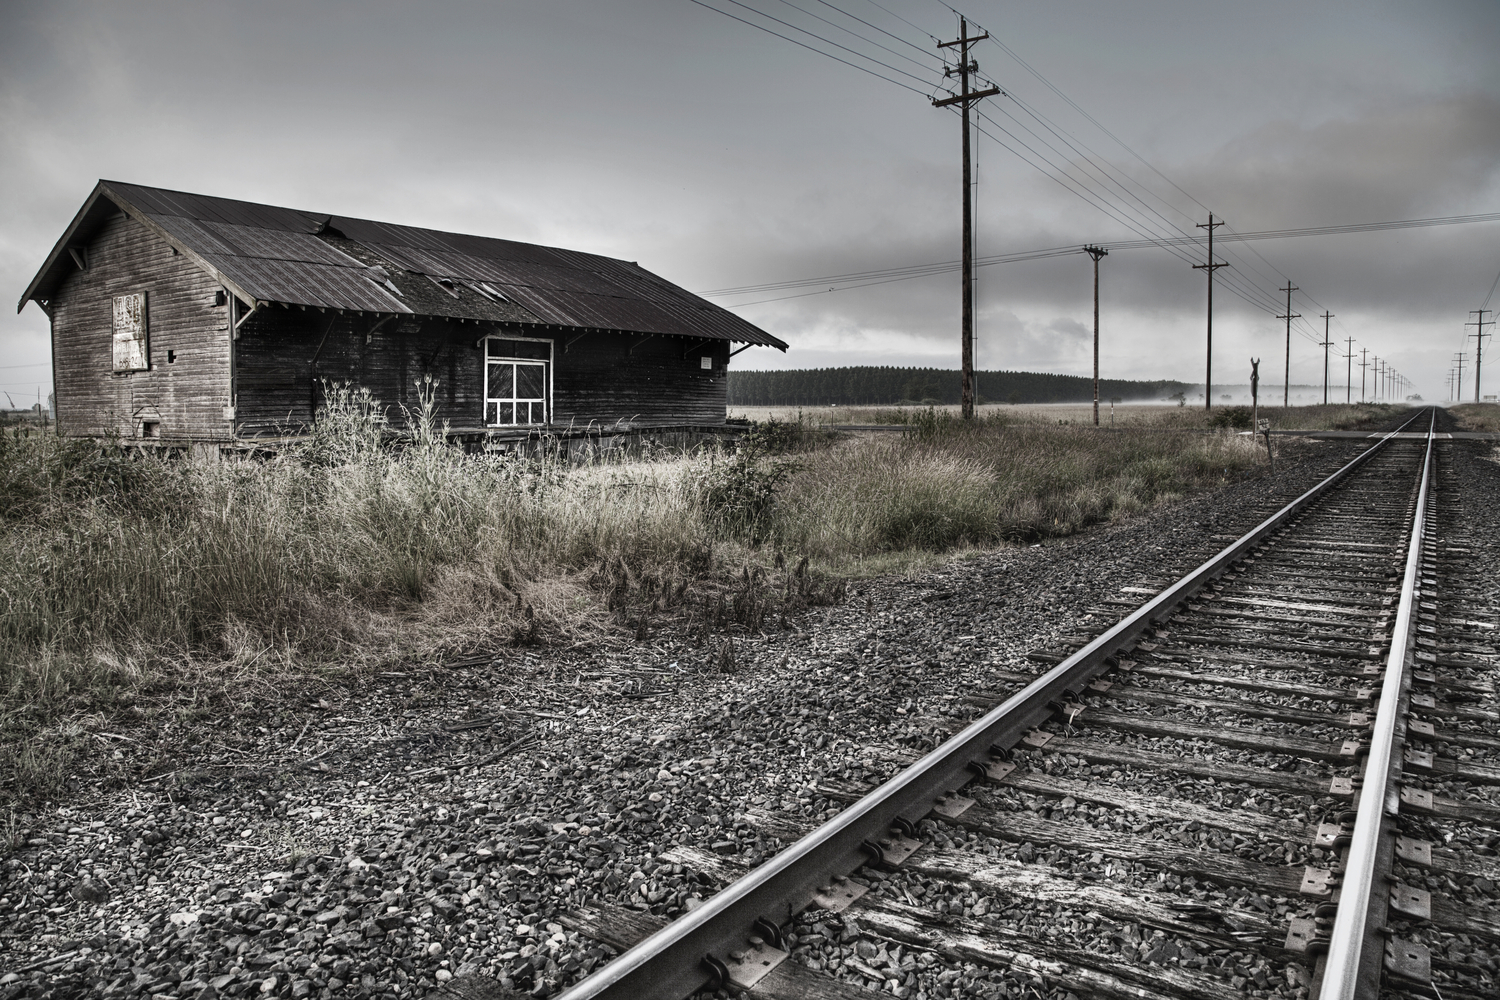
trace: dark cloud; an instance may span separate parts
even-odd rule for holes
[[[17,297],[95,180],[103,177],[567,246],[629,258],[697,290],[957,258],[957,120],[925,100],[685,2],[339,3],[10,3],[0,45],[0,212],[0,283]],[[1038,2],[976,3],[969,13],[1189,193],[1160,179],[992,45],[976,51],[982,68],[1057,127],[1058,136],[1003,98],[990,102],[991,115],[1057,164],[1078,164],[1080,142],[1115,163],[1155,215],[1094,176],[1085,183],[1153,232],[1192,229],[1212,209],[1240,231],[1491,211],[1500,206],[1500,76],[1491,55],[1500,13],[1488,2],[1265,4]],[[1427,396],[1441,395],[1448,359],[1500,265],[1500,223],[1484,226],[1262,243],[1229,247],[1216,305],[1215,352],[1227,374],[1282,351],[1273,290],[1289,277],[1303,289],[1293,347],[1294,381],[1321,374],[1321,311],[1333,310],[1332,336],[1351,337],[1410,372]],[[741,354],[744,364],[957,363],[958,276],[951,274],[744,306],[741,312],[794,344],[789,355]],[[1201,378],[1204,274],[1158,249],[1115,252],[1102,263],[1102,364],[1114,376]],[[979,357],[984,366],[1082,372],[1090,365],[1092,265],[1077,256],[984,268],[977,277]],[[1135,237],[1136,233],[986,138],[977,143],[980,254]],[[46,319],[34,307],[0,322],[0,364],[47,361]],[[936,36],[953,32],[951,14],[926,0],[894,8]],[[932,41],[853,0],[851,4],[930,50]],[[0,368],[10,388],[41,371]]]

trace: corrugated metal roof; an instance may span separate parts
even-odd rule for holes
[[[313,307],[468,318],[529,316],[536,323],[637,333],[665,334],[787,348],[787,344],[734,314],[634,264],[598,255],[505,240],[319,214],[222,198],[102,181],[25,296],[46,298],[57,279],[50,272],[67,264],[64,246],[86,219],[101,192],[125,209],[142,215],[248,295],[261,301]],[[475,285],[482,283],[510,301],[490,304],[477,289],[458,296],[420,294],[394,274],[397,295],[357,254],[389,262],[392,269]]]

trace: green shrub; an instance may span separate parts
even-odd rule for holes
[[[785,460],[763,459],[748,451],[740,451],[730,456],[710,455],[700,471],[698,484],[701,509],[709,524],[758,545],[765,535],[778,492],[796,467]]]

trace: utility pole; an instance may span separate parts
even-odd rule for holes
[[[1346,406],[1352,402],[1352,336],[1346,339]]]
[[[1325,320],[1325,339],[1322,343],[1325,353],[1324,365],[1323,392],[1323,404],[1326,406],[1328,402],[1328,372],[1329,354],[1328,349],[1331,345],[1329,338],[1329,320],[1333,317],[1331,313],[1325,310],[1323,317]]]
[[[1457,352],[1455,355],[1455,362],[1457,370],[1457,375],[1458,387],[1454,397],[1461,402],[1462,396],[1463,367],[1466,360],[1466,356],[1464,352]]]
[[[1494,326],[1494,320],[1485,320],[1485,313],[1493,314],[1493,310],[1486,309],[1470,310],[1470,315],[1478,315],[1478,321],[1466,323],[1466,328],[1473,325],[1477,328],[1474,336],[1476,340],[1476,347],[1474,363],[1475,379],[1475,403],[1481,402],[1481,384],[1482,350],[1484,338],[1491,335],[1484,333],[1484,326]]]
[[[1223,221],[1215,222],[1211,212],[1207,224],[1197,224],[1197,228],[1206,228],[1208,232],[1208,256],[1207,263],[1203,265],[1193,265],[1194,269],[1205,269],[1208,277],[1207,306],[1207,342],[1206,363],[1205,408],[1210,410],[1212,402],[1212,337],[1213,297],[1212,293],[1214,273],[1219,267],[1230,266],[1226,263],[1216,263],[1213,258],[1213,235],[1215,228],[1224,225]]]
[[[1364,403],[1366,394],[1366,370],[1368,363],[1366,359],[1367,349],[1362,349],[1361,354],[1362,360],[1361,364],[1362,374],[1362,381],[1361,402]]]
[[[1383,397],[1383,372],[1384,364],[1383,360],[1376,357],[1373,362],[1374,370],[1372,374],[1373,386],[1376,396],[1376,402],[1380,402]]]
[[[1095,427],[1099,426],[1099,262],[1102,257],[1108,255],[1108,250],[1095,246],[1085,246],[1084,251],[1092,257],[1094,268],[1094,317],[1093,361],[1094,369],[1093,392],[1093,417]]]
[[[963,419],[970,420],[974,417],[973,352],[973,246],[972,231],[970,107],[977,100],[1000,93],[998,86],[979,91],[970,91],[970,74],[977,71],[977,62],[970,61],[969,48],[972,43],[991,37],[986,32],[978,36],[968,36],[966,18],[960,17],[960,37],[955,41],[938,43],[939,48],[959,47],[959,66],[945,69],[945,76],[959,75],[961,87],[960,94],[932,102],[936,108],[960,103],[962,110],[962,235],[963,251],[961,337],[962,369],[961,411]]]
[[[1286,320],[1286,346],[1284,376],[1284,408],[1289,405],[1289,375],[1290,353],[1290,321],[1294,318],[1300,318],[1300,314],[1291,314],[1291,295],[1293,291],[1299,290],[1297,286],[1292,286],[1289,280],[1287,288],[1279,289],[1287,294],[1287,306],[1285,315],[1276,317]]]

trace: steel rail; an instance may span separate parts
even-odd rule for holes
[[[939,798],[963,787],[995,752],[1007,753],[1027,732],[1054,716],[1064,700],[1074,700],[1090,681],[1116,663],[1116,652],[1129,649],[1141,635],[1170,617],[1178,607],[1288,521],[1369,460],[1418,417],[1414,415],[1395,430],[1385,434],[1357,456],[1060,663],[919,760],[768,861],[633,947],[559,996],[556,1000],[681,1000],[714,980],[733,950],[744,948],[746,938],[776,930],[808,905],[822,887],[879,856],[878,840],[894,827],[911,832]]]
[[[1403,687],[1413,647],[1412,627],[1417,598],[1421,556],[1424,542],[1435,423],[1435,414],[1428,434],[1399,603],[1377,709],[1352,838],[1346,856],[1341,887],[1318,1000],[1353,1000],[1357,996],[1373,995],[1369,974],[1379,975],[1380,963],[1366,961],[1365,950],[1372,929],[1370,918],[1382,837],[1387,825],[1388,799],[1393,766],[1400,762],[1396,750]]]

